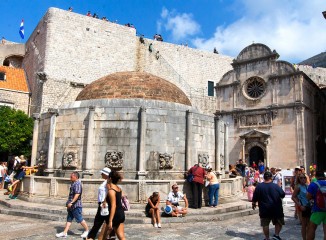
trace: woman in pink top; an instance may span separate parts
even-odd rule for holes
[[[246,190],[249,203],[250,202],[252,202],[253,195],[255,190],[256,183],[251,183],[247,184],[250,185],[246,187]]]
[[[204,168],[200,167],[199,164],[195,164],[188,172],[188,174],[192,173],[194,177],[192,183],[191,181],[192,195],[192,203],[191,208],[195,208],[195,209],[199,208],[199,210],[202,206],[202,191],[204,183],[205,173],[205,172]]]

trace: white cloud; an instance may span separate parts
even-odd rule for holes
[[[162,27],[162,26],[166,29],[164,30],[171,32],[172,36],[171,36],[173,41],[177,41],[184,40],[190,37],[195,35],[200,32],[200,25],[193,19],[193,15],[192,14],[184,13],[178,13],[175,11],[170,11],[165,8],[163,8],[161,14],[161,19],[157,21],[157,29],[159,33]]]
[[[281,55],[281,59],[295,62],[303,60],[326,50],[326,22],[321,12],[326,9],[325,0],[313,0],[309,1],[303,0],[293,0],[289,1],[279,0],[264,0],[260,1],[252,0],[239,0],[237,9],[240,9],[243,17],[228,25],[224,26],[217,26],[214,35],[210,38],[197,38],[193,39],[192,43],[195,47],[211,51],[215,46],[220,53],[236,57],[242,49],[253,42],[267,44],[272,50],[274,49]]]

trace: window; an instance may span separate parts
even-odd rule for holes
[[[208,96],[214,96],[214,82],[212,81],[208,81]]]
[[[0,72],[0,80],[4,81],[5,79],[6,81],[6,74],[4,72]]]
[[[262,98],[266,91],[266,84],[264,80],[262,78],[258,77],[251,77],[244,83],[243,88],[243,92],[246,97],[251,100],[256,100]]]

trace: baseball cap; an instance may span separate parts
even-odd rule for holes
[[[111,169],[106,167],[107,168],[104,168],[99,172],[104,174],[108,176],[109,176],[109,175],[111,171]]]
[[[173,210],[171,206],[170,205],[166,205],[164,209],[164,212],[167,214],[171,214]]]
[[[296,169],[300,170],[302,168],[300,166],[296,166],[295,169],[296,171]]]

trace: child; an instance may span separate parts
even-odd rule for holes
[[[252,185],[252,183],[248,183],[248,185],[245,190],[247,193],[248,201],[251,202],[252,202],[253,195],[255,190],[256,184],[256,183],[255,181]]]
[[[145,209],[146,214],[152,218],[153,226],[156,227],[161,228],[160,213],[159,205],[160,203],[160,197],[159,192],[153,192],[153,194],[148,198],[148,202]]]

